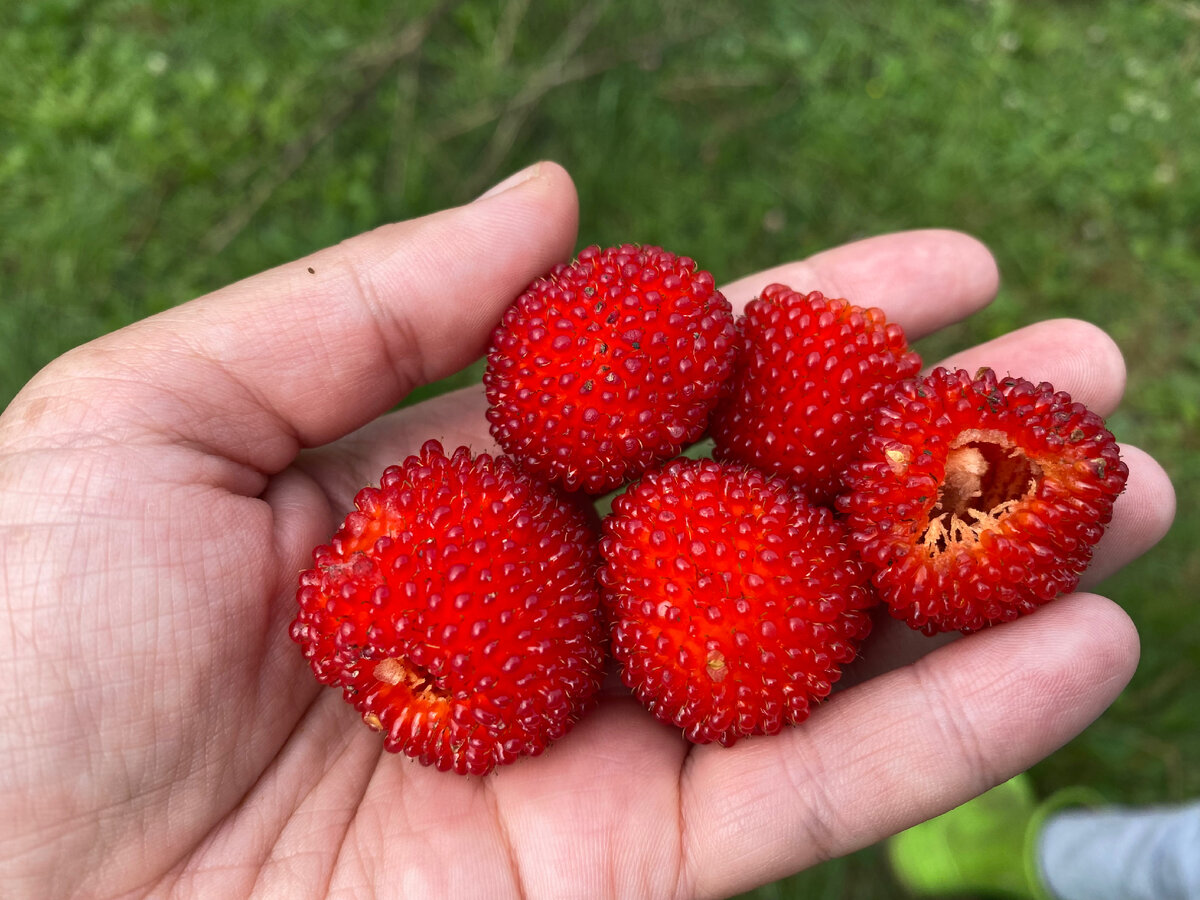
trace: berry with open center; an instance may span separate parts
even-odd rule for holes
[[[523,755],[536,755],[573,726],[597,692],[602,675],[604,634],[599,614],[597,535],[583,510],[549,486],[519,470],[508,457],[473,456],[463,446],[447,457],[438,441],[428,441],[416,455],[384,471],[379,487],[365,487],[331,542],[314,550],[314,567],[300,575],[299,611],[291,630],[320,682],[339,688],[372,728],[383,733],[386,750],[405,753],[425,764],[465,774],[484,774]]]
[[[860,459],[847,470],[837,508],[846,515],[853,544],[875,571],[873,581],[894,616],[927,633],[957,630],[968,632],[1018,617],[1076,587],[1129,474],[1115,440],[1100,417],[1050,385],[1014,377],[998,378],[990,368],[971,374],[938,368],[926,377],[901,382],[876,412]]]

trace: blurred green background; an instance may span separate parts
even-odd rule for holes
[[[1200,402],[1200,3],[795,2],[640,2],[328,0],[45,0],[3,4],[0,20],[0,274],[0,407],[44,363],[72,345],[234,280],[377,225],[465,201],[502,176],[537,158],[556,158],[574,174],[581,196],[581,243],[649,242],[694,256],[721,281],[868,234],[921,226],[951,226],[982,237],[999,259],[1004,288],[991,309],[919,345],[927,359],[1041,319],[1069,314],[1103,325],[1123,347],[1130,371],[1127,401],[1109,422],[1118,437],[1154,452],[1172,474],[1181,501],[1176,526],[1161,547],[1104,586],[1138,621],[1144,658],[1131,688],[1087,733],[1032,771],[1040,792],[1083,781],[1121,802],[1172,801],[1200,795],[1200,625],[1191,594],[1200,578],[1197,441]],[[874,848],[759,890],[757,897],[869,898],[898,896]]]

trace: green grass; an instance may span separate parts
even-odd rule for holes
[[[975,233],[994,249],[1005,280],[991,309],[920,345],[927,358],[1037,320],[1063,315],[1085,317],[1113,333],[1128,357],[1129,398],[1109,422],[1119,437],[1152,451],[1171,471],[1181,500],[1177,526],[1159,549],[1104,586],[1135,618],[1144,637],[1144,661],[1130,689],[1093,728],[1033,771],[1044,792],[1083,779],[1119,801],[1177,800],[1200,794],[1200,617],[1189,607],[1200,572],[1196,502],[1200,495],[1200,139],[1200,12],[1186,2],[1087,4],[762,2],[746,13],[725,2],[489,2],[277,0],[256,3],[47,0],[0,10],[0,52],[9,74],[0,83],[0,405],[39,367],[70,346],[148,314],[378,224],[461,202],[524,163],[549,156],[567,165],[580,187],[582,242],[652,241],[694,256],[723,280],[874,232],[945,225]],[[759,897],[887,898],[895,893],[873,848],[758,892]]]

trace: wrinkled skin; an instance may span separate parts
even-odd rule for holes
[[[478,779],[437,772],[388,753],[335,691],[318,686],[288,635],[297,573],[349,508],[354,491],[430,437],[490,450],[481,389],[470,389],[385,415],[414,386],[453,372],[477,357],[506,304],[533,278],[569,256],[575,240],[577,201],[568,175],[543,163],[471,205],[373,231],[148,319],[70,352],[40,372],[0,418],[0,810],[0,880],[6,896],[571,897],[722,896],[853,850],[968,799],[1052,752],[1098,716],[1125,685],[1137,662],[1137,636],[1125,612],[1098,595],[1075,593],[1024,619],[955,641],[929,640],[884,620],[840,691],[801,727],[733,747],[691,747],[617,691],[551,751]],[[985,247],[958,232],[922,231],[869,239],[749,277],[725,288],[738,309],[770,280],[878,306],[916,338],[985,306],[997,288],[997,270]],[[1083,322],[1038,323],[948,360],[970,370],[984,363],[1065,389],[1103,415],[1112,412],[1123,390],[1124,365],[1111,339]],[[1086,581],[1093,584],[1152,546],[1174,514],[1172,488],[1156,462],[1134,448],[1123,449],[1132,474]]]

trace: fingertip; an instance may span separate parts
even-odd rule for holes
[[[1030,732],[1043,736],[1066,729],[1074,733],[1083,728],[1108,707],[1132,676],[1138,662],[1140,645],[1137,629],[1127,612],[1118,604],[1103,595],[1082,591],[1062,596],[1013,621],[986,628],[942,646],[915,662],[915,670],[938,674],[939,681],[953,685],[953,693],[999,719],[1006,715],[1027,715],[1038,721]],[[1063,709],[1070,709],[1070,724],[1063,717]]]
[[[994,299],[999,283],[999,270],[993,254],[980,240],[962,232],[948,229],[925,229],[879,235],[823,251],[807,259],[779,266],[738,280],[722,289],[737,308],[742,306],[771,282],[781,282],[800,292],[818,290],[829,296],[842,297],[859,306],[883,308],[889,319],[903,325],[911,340],[974,312]]]
[[[572,233],[577,228],[578,218],[578,192],[572,177],[566,169],[558,163],[553,161],[544,161],[539,164],[538,185],[548,193],[558,198],[560,202],[569,206],[572,222]]]
[[[346,305],[357,306],[355,314],[374,321],[371,337],[383,339],[385,364],[396,373],[401,389],[388,399],[389,406],[410,390],[459,370],[478,356],[502,314],[531,281],[570,257],[576,238],[579,206],[573,182],[566,170],[552,162],[539,162],[510,176],[473,202],[416,219],[385,225],[349,239],[326,253],[341,276],[339,289],[323,291],[339,295],[340,303],[324,305],[332,322],[324,333],[354,341],[362,338],[335,326],[346,320]],[[295,298],[304,305],[315,302],[311,290]],[[318,272],[332,266],[316,262]]]
[[[950,290],[959,298],[962,306],[974,311],[985,306],[994,299],[1000,287],[1001,279],[998,263],[990,248],[980,239],[961,230],[938,228],[902,232],[897,235],[908,241],[908,264],[914,278],[922,271],[938,272],[951,281]]]
[[[1177,497],[1174,485],[1169,475],[1160,463],[1145,451],[1135,445],[1121,444],[1121,452],[1130,470],[1130,483],[1147,498],[1140,506],[1146,509],[1144,528],[1147,535],[1147,548],[1165,537],[1173,523],[1177,507]],[[1129,492],[1129,482],[1125,489]]]
[[[1121,444],[1121,454],[1129,472],[1124,491],[1116,500],[1112,519],[1093,553],[1093,563],[1081,578],[1081,585],[1094,585],[1113,574],[1154,547],[1169,531],[1173,523],[1177,506],[1175,489],[1168,474],[1154,458],[1138,447]]]
[[[531,168],[535,170],[535,175],[530,180],[529,186],[557,195],[569,196],[573,203],[577,205],[577,191],[572,177],[564,166],[552,160],[543,160],[534,164]]]
[[[1078,629],[1087,632],[1082,636],[1088,652],[1081,655],[1095,674],[1096,682],[1108,684],[1108,694],[1100,693],[1096,716],[1113,701],[1133,677],[1140,659],[1140,637],[1135,623],[1127,611],[1116,602],[1104,596],[1084,591],[1058,599],[1047,610],[1058,608],[1062,613],[1074,616],[1078,622]],[[1082,606],[1087,613],[1079,616],[1075,611]],[[1083,681],[1083,690],[1088,687]]]
[[[1126,381],[1126,367],[1121,349],[1110,335],[1095,324],[1080,319],[1062,318],[1034,323],[948,357],[939,364],[948,368],[960,368],[973,372],[984,365],[1000,373],[1020,377],[1035,382],[1048,382],[1058,389],[1067,391],[1072,397],[1100,415],[1107,416],[1116,409],[1124,392]]]
[[[1130,528],[1143,536],[1135,545],[1148,550],[1166,535],[1173,523],[1177,507],[1177,497],[1171,478],[1159,462],[1139,447],[1127,444],[1121,444],[1121,454],[1130,472],[1124,493],[1117,503],[1127,502],[1136,507]]]
[[[556,162],[548,160],[542,160],[512,174],[486,191],[472,202],[477,205],[494,201],[519,199],[522,203],[532,201],[551,208],[551,213],[556,219],[570,221],[573,239],[578,220],[578,194],[572,178],[565,168]]]

